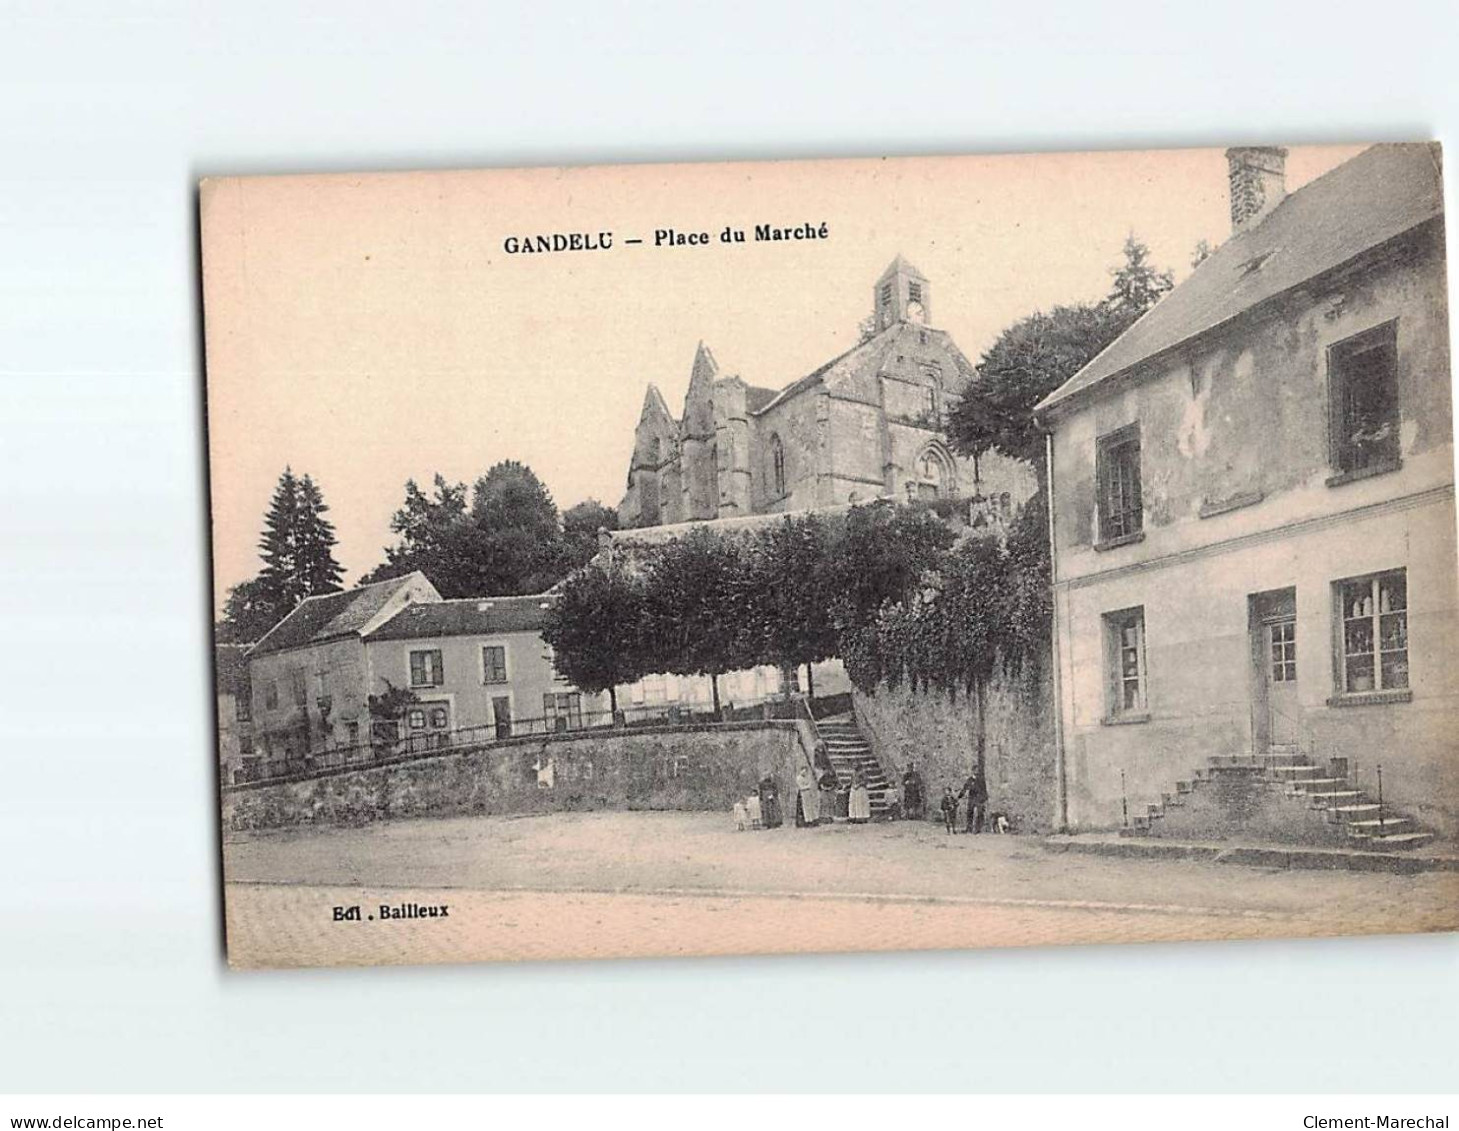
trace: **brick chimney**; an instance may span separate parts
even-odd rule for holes
[[[1255,226],[1285,198],[1285,160],[1288,151],[1284,148],[1265,146],[1242,146],[1226,149],[1229,169],[1230,205],[1233,234]]]

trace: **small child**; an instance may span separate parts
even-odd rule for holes
[[[743,801],[738,801],[734,803],[733,809],[736,831],[746,831],[748,827],[748,815],[746,807]]]
[[[944,793],[941,803],[941,809],[947,831],[950,835],[955,835],[958,803],[957,797],[950,786],[944,786]]]

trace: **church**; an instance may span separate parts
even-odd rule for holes
[[[928,278],[899,255],[874,284],[872,316],[859,343],[780,390],[752,385],[738,375],[723,375],[707,345],[698,345],[681,415],[676,419],[658,388],[650,383],[636,430],[625,495],[619,507],[620,526],[634,528],[793,511],[816,510],[879,499],[914,500],[966,499],[985,504],[1006,519],[1036,488],[1035,472],[1025,464],[990,453],[975,461],[955,455],[947,444],[941,427],[950,401],[973,375],[972,365],[947,333],[930,325],[931,297]]]

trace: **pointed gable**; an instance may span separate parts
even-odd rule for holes
[[[681,432],[684,437],[707,438],[713,434],[714,427],[712,397],[713,384],[719,373],[719,367],[708,347],[701,341],[698,345],[693,363],[681,421]]]

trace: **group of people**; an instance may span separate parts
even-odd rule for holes
[[[972,834],[982,833],[989,796],[986,780],[979,767],[975,764],[960,789],[955,792],[951,785],[945,786],[939,808],[948,834],[957,833],[959,803],[965,801],[965,832]],[[911,819],[924,819],[926,815],[927,797],[925,784],[913,761],[909,761],[907,770],[903,773],[902,784],[903,815]]]
[[[828,769],[817,775],[810,765],[802,764],[797,771],[794,816],[796,828],[816,827],[840,817],[858,825],[871,819],[870,793],[861,769],[854,770],[849,789],[841,790],[836,775]],[[958,791],[946,786],[939,806],[948,834],[956,834],[960,804],[964,804],[965,832],[973,835],[983,831],[989,794],[985,778],[976,764]],[[734,805],[737,828],[778,828],[785,822],[777,782],[772,774],[761,778],[756,791]],[[926,819],[928,798],[925,783],[914,762],[910,760],[901,782],[901,813],[907,819]]]

